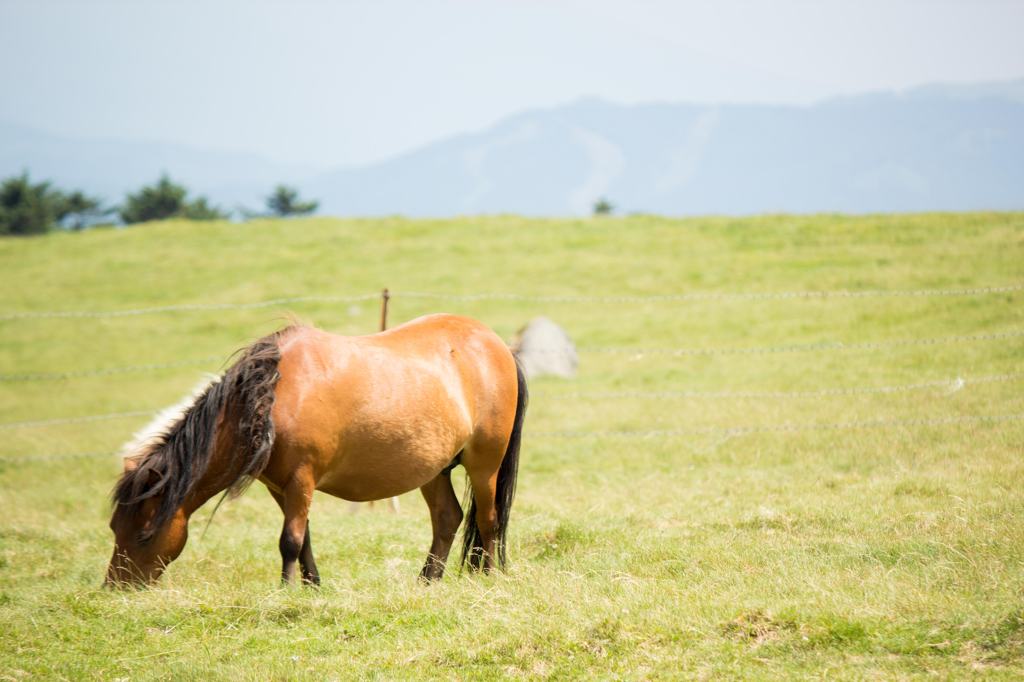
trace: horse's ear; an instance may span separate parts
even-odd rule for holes
[[[162,483],[163,475],[152,467],[144,466],[145,458],[141,456],[124,458],[123,463],[124,470],[119,486],[125,486],[125,496],[121,501],[131,503],[131,500],[139,501],[154,496],[153,488]]]

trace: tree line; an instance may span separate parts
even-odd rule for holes
[[[226,220],[232,213],[212,204],[203,195],[190,199],[188,190],[164,174],[153,184],[127,194],[122,204],[115,206],[106,205],[102,199],[77,190],[69,192],[55,187],[49,181],[35,182],[25,173],[0,181],[0,236],[40,234],[58,229],[78,231],[94,225],[118,222],[126,225],[175,218],[194,220]],[[318,207],[318,201],[302,201],[296,188],[280,184],[265,198],[265,212],[238,209],[244,219],[260,217],[287,217],[312,214]]]

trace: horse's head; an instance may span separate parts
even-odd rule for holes
[[[275,335],[250,346],[223,377],[203,384],[194,395],[163,413],[124,447],[124,470],[113,492],[113,512],[110,525],[116,541],[106,576],[106,585],[143,585],[155,583],[168,564],[179,556],[187,541],[189,515],[225,488],[236,495],[263,470],[270,456],[274,433],[271,418],[280,352]],[[235,459],[241,449],[246,454],[242,462]]]
[[[169,563],[179,556],[187,541],[188,529],[188,517],[183,507],[179,506],[168,513],[161,509],[164,495],[156,494],[140,500],[133,500],[124,494],[133,489],[129,485],[136,477],[143,476],[150,480],[139,481],[134,490],[152,489],[154,472],[150,471],[137,471],[133,464],[126,461],[125,474],[115,493],[114,508],[110,523],[115,539],[113,554],[106,574],[105,585],[117,587],[150,585],[156,581]]]

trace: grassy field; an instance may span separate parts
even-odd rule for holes
[[[320,590],[278,588],[280,512],[260,484],[222,508],[203,537],[208,509],[194,516],[190,544],[156,589],[124,593],[99,589],[111,548],[108,495],[119,469],[113,453],[146,416],[51,424],[15,423],[155,409],[175,401],[237,348],[282,324],[288,312],[337,333],[367,333],[378,325],[378,302],[306,302],[247,309],[165,311],[135,316],[1,319],[0,329],[0,679],[181,679],[808,678],[1021,677],[1024,673],[1024,397],[1024,338],[1005,334],[1024,330],[1024,291],[959,295],[637,301],[471,300],[413,297],[409,293],[642,296],[683,293],[953,289],[1024,283],[1024,214],[935,214],[863,217],[547,220],[502,217],[443,221],[318,219],[227,224],[172,223],[0,242],[1,314],[58,310],[119,310],[178,304],[245,303],[282,297],[373,294],[386,286],[394,290],[392,324],[440,309],[478,317],[507,338],[534,315],[545,314],[564,326],[582,349],[578,378],[534,380],[511,534],[509,574],[484,577],[450,573],[442,583],[424,588],[415,579],[429,543],[429,519],[417,492],[402,497],[402,511],[349,513],[345,502],[321,495],[314,500],[311,528],[324,585]],[[165,363],[185,364],[96,375],[93,370]],[[710,355],[651,352],[667,348],[719,349]]]

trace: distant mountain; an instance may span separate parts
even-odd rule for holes
[[[10,126],[0,126],[0,174],[7,175],[28,167],[36,178],[52,177],[60,185],[84,188],[118,201],[125,191],[153,180],[162,168],[195,190],[230,208],[240,202],[255,207],[275,182],[298,184],[304,196],[321,199],[321,212],[340,215],[402,214],[420,216],[507,212],[545,215],[586,214],[597,197],[605,196],[622,211],[680,214],[835,211],[846,212],[1001,209],[1024,209],[1024,80],[1001,83],[928,85],[901,93],[875,93],[830,99],[812,106],[655,104],[624,106],[590,98],[559,107],[516,114],[481,132],[444,139],[380,163],[322,173],[243,154],[197,150],[169,144],[67,140]]]
[[[902,94],[882,93],[832,99],[810,107],[664,104],[621,106],[595,99],[514,116],[481,133],[454,137],[379,164],[325,174],[309,183],[307,192],[322,199],[323,210],[330,213],[437,215],[506,212],[533,214],[586,214],[594,200],[605,195],[622,210],[674,214],[841,211],[853,212],[1024,208],[1024,82],[1000,84],[922,87]]]
[[[910,90],[908,94],[965,99],[991,98],[1008,99],[1024,104],[1024,78],[1018,80],[974,83],[945,83],[924,85]]]
[[[261,209],[263,199],[277,182],[299,182],[315,173],[312,168],[277,163],[253,154],[191,148],[186,145],[158,142],[68,138],[13,124],[0,122],[0,178],[28,170],[34,180],[51,180],[58,186],[69,189],[80,188],[103,197],[110,203],[119,203],[127,192],[153,182],[166,170],[174,180],[184,183],[194,194],[205,194],[226,208],[233,209],[239,203]]]

